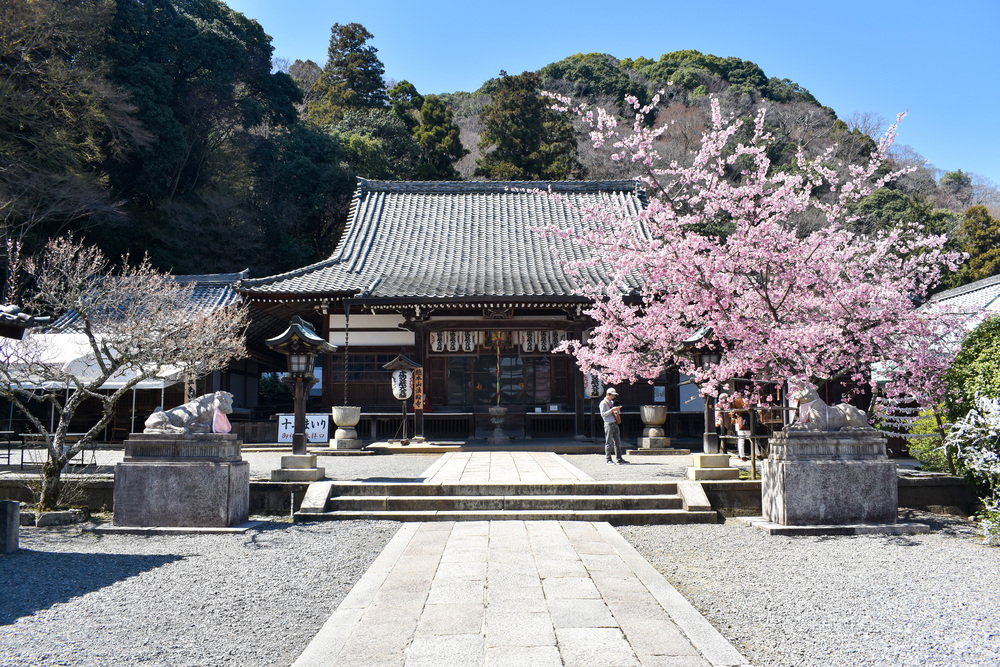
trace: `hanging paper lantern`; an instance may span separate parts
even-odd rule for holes
[[[604,382],[595,374],[587,374],[585,377],[585,384],[584,388],[586,397],[592,399],[602,397],[604,390]]]
[[[413,371],[406,369],[397,369],[392,374],[392,389],[394,397],[400,400],[406,400],[413,396]]]
[[[440,353],[445,351],[445,341],[444,334],[440,332],[431,332],[429,335],[430,347],[431,351]]]
[[[458,352],[461,348],[461,341],[460,332],[454,331],[450,331],[446,333],[447,337],[447,348],[449,352]]]
[[[522,351],[529,353],[535,351],[537,344],[536,340],[537,336],[537,332],[531,331],[525,331],[521,333],[522,347]]]
[[[478,341],[478,332],[472,331],[464,331],[462,334],[462,349],[466,352],[474,352]]]
[[[538,333],[538,349],[542,352],[548,352],[551,347],[551,333],[547,331],[543,331]]]

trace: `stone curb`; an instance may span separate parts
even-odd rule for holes
[[[609,524],[596,522],[594,524],[600,534],[609,542],[619,555],[630,567],[642,583],[656,599],[704,658],[714,667],[737,667],[751,664],[706,619]]]
[[[156,535],[197,535],[220,534],[243,534],[263,523],[258,521],[250,521],[233,527],[172,527],[168,526],[152,527],[124,527],[103,525],[86,528],[86,531],[100,534],[139,535],[147,536]]]
[[[344,599],[291,667],[324,667],[333,664],[366,609],[415,534],[420,524],[412,523],[403,525]]]

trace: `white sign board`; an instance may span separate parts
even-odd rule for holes
[[[306,414],[305,432],[309,443],[329,443],[329,427],[331,415],[327,413],[319,413],[317,414]],[[278,443],[292,443],[294,431],[294,414],[278,414]]]

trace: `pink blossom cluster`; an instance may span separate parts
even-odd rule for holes
[[[595,372],[608,384],[652,378],[674,364],[697,381],[706,395],[717,395],[722,385],[736,376],[771,382],[823,381],[841,377],[857,384],[873,381],[871,369],[876,363],[887,371],[894,394],[915,391],[930,398],[934,380],[954,355],[954,347],[939,345],[952,323],[941,313],[916,309],[945,270],[955,270],[962,257],[942,250],[946,238],[903,227],[868,236],[847,229],[849,206],[900,174],[883,168],[897,129],[894,123],[864,164],[835,169],[830,153],[809,159],[800,148],[796,170],[774,171],[766,150],[773,138],[766,132],[764,111],[755,116],[749,141],[738,142],[743,120],[724,121],[717,101],[712,102],[712,123],[689,167],[660,159],[654,141],[667,127],[649,127],[646,119],[659,100],[645,107],[629,97],[636,116],[629,133],[623,134],[613,116],[602,109],[574,108],[590,126],[593,145],[611,147],[613,160],[630,160],[643,166],[648,206],[636,211],[613,199],[584,211],[589,231],[574,237],[581,250],[578,256],[561,258],[569,271],[580,276],[580,291],[593,300],[588,313],[598,324],[586,341],[567,343],[585,373]],[[720,363],[696,368],[691,355],[692,342],[701,332],[700,346],[721,355]],[[799,221],[810,209],[821,211],[829,224],[803,236]],[[585,278],[601,273],[611,277],[608,283]],[[547,233],[570,235],[569,230],[552,227]],[[571,108],[569,99],[556,98],[560,108]],[[708,230],[726,228],[724,237]]]

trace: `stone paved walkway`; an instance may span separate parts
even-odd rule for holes
[[[540,521],[492,521],[486,522],[410,523],[403,526],[295,663],[299,667],[327,665],[362,666],[499,666],[745,665],[743,657],[607,523]],[[431,482],[538,482],[588,478],[554,454],[527,452],[474,452],[441,457],[424,475]]]

